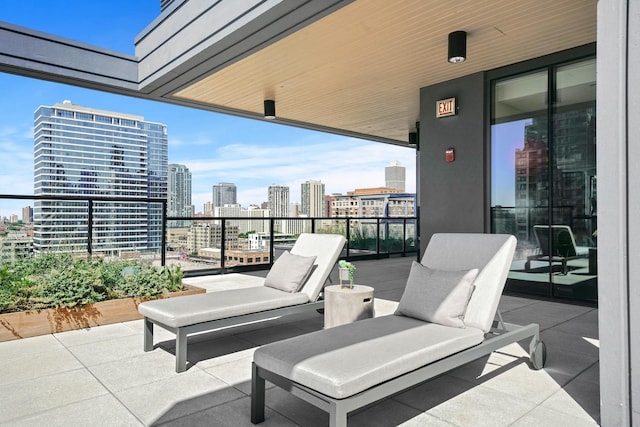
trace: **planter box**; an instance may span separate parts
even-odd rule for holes
[[[0,314],[0,342],[85,328],[133,320],[142,319],[142,317],[138,312],[138,305],[146,299],[125,298],[98,302],[83,307],[69,308],[56,308]],[[185,284],[185,289],[168,295],[167,297],[176,297],[193,294],[204,293],[205,289]]]

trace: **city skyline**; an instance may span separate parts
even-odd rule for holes
[[[237,201],[244,206],[268,201],[268,186],[274,183],[290,187],[290,202],[299,202],[301,184],[310,180],[319,180],[326,184],[326,193],[345,193],[356,188],[383,186],[385,181],[384,168],[392,161],[398,161],[407,168],[407,192],[415,192],[415,149],[302,129],[271,122],[242,118],[117,95],[2,73],[0,77],[0,86],[6,101],[0,105],[0,159],[5,166],[0,173],[0,194],[33,195],[33,114],[40,105],[51,105],[69,100],[74,104],[91,108],[143,116],[146,121],[167,123],[169,143],[169,162],[184,165],[192,172],[192,199],[196,212],[204,211],[204,203],[211,200],[211,187],[219,182],[234,182],[238,188]],[[0,20],[128,54],[134,54],[134,37],[159,15],[159,0],[143,0],[135,2],[113,1],[107,9],[101,2],[38,2],[26,1],[7,1],[0,13]],[[17,200],[0,200],[0,216],[19,215],[26,202]],[[121,7],[133,13],[119,14]],[[108,28],[102,25],[105,21],[112,23]]]

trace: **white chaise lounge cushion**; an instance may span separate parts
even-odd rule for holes
[[[348,397],[388,380],[483,342],[484,335],[481,330],[474,328],[453,328],[398,315],[391,315],[363,320],[265,345],[255,351],[254,360],[257,365],[324,394],[339,399]]]
[[[473,290],[473,282],[477,275],[479,270],[475,269],[459,271],[450,271],[434,269],[424,266],[413,260],[405,290],[398,305],[397,313],[421,320],[459,328],[465,327],[463,320],[466,308]]]
[[[265,279],[264,286],[273,288],[288,292],[298,292],[309,277],[312,271],[316,256],[304,256],[292,254],[288,251],[284,251],[276,260],[269,271]]]
[[[158,300],[148,301],[139,305],[138,310],[144,316],[160,322],[169,327],[180,327],[215,320],[305,303],[309,301],[308,296],[303,293],[291,293],[264,286],[237,289]]]

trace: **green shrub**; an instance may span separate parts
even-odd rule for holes
[[[179,266],[155,267],[136,261],[104,261],[100,259],[73,259],[69,254],[45,254],[10,265],[0,266],[0,312],[15,311],[56,307],[75,307],[110,299],[129,297],[139,297],[152,298],[182,289],[182,272]]]

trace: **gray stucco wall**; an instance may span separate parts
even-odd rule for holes
[[[485,84],[484,73],[477,73],[468,76],[423,88],[420,92],[420,139],[419,143],[420,221],[421,247],[425,248],[432,235],[437,232],[486,232],[487,192],[485,188],[487,168],[485,156]],[[458,115],[440,118],[435,118],[436,100],[457,97]],[[455,149],[455,161],[450,163],[445,162],[445,150],[450,147]]]
[[[640,158],[640,85],[637,77],[640,72],[640,2],[614,0],[598,2],[597,136],[598,204],[598,265],[603,266],[599,279],[600,378],[601,420],[602,426],[640,426],[640,262],[640,171],[637,165]]]

